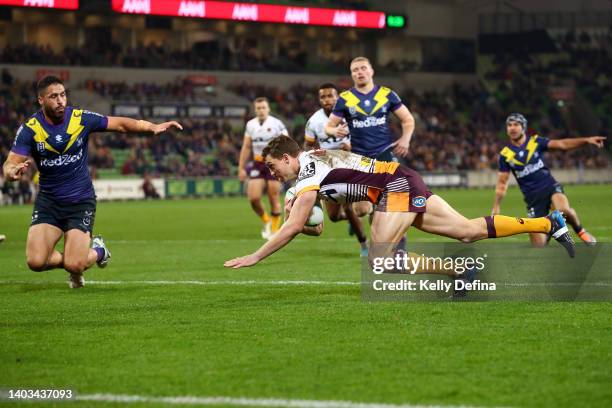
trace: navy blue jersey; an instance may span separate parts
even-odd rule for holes
[[[28,119],[18,130],[11,151],[17,154],[32,157],[36,163],[40,173],[40,192],[61,201],[68,202],[78,202],[84,199],[94,198],[95,194],[88,167],[88,143],[89,133],[106,130],[108,122],[107,117],[96,113],[67,107],[64,113],[64,120],[58,125],[49,124],[45,119],[41,110]]]
[[[395,140],[389,128],[389,114],[402,106],[402,102],[398,95],[390,89],[382,86],[376,86],[368,94],[364,94],[353,88],[341,93],[333,109],[332,114],[345,119],[350,130],[352,151],[363,156],[374,157],[388,149]]]
[[[543,162],[543,154],[548,148],[549,139],[534,135],[527,138],[525,142],[520,146],[508,145],[501,150],[499,161],[499,171],[504,172],[508,172],[512,171],[523,194],[527,197],[552,186],[556,183],[549,170]]]

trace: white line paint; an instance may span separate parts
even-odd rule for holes
[[[362,283],[367,284],[371,282],[343,281],[299,280],[273,280],[267,281],[249,280],[233,281],[227,280],[213,281],[191,280],[134,280],[112,281],[86,280],[86,285],[151,285],[158,286],[169,285],[218,286],[222,285],[237,286],[257,285],[262,286],[266,285],[275,286],[358,286]],[[500,286],[513,287],[581,287],[585,286],[606,287],[612,287],[612,282],[597,281],[595,282],[495,282]],[[64,284],[64,281],[47,281],[33,280],[29,281],[19,280],[1,280],[0,285],[7,285],[24,284],[29,285]]]
[[[307,280],[287,280],[265,281],[248,280],[236,281],[212,281],[190,280],[180,280],[176,281],[164,280],[139,280],[109,281],[86,280],[86,285],[127,285],[131,284],[138,285],[235,285],[239,286],[246,285],[273,285],[284,286],[297,285],[295,286],[303,285],[324,286],[328,285],[333,286],[355,286],[360,285],[360,282],[350,281],[329,281]],[[6,280],[0,281],[0,285],[23,284],[55,284],[59,283],[64,284],[64,281],[43,281],[35,280],[29,281]]]
[[[212,406],[220,405],[229,406],[264,407],[309,408],[461,408],[469,408],[466,406],[449,406],[409,404],[367,403],[347,401],[319,400],[286,399],[272,398],[256,398],[226,397],[222,396],[212,397],[179,396],[171,397],[156,397],[132,395],[98,394],[89,394],[87,395],[77,395],[75,400],[88,401],[110,402],[125,403],[150,403],[172,405],[189,405]]]

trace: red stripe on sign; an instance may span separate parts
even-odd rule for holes
[[[386,25],[385,13],[372,11],[333,9],[285,6],[268,4],[243,3],[235,2],[180,0],[112,0],[112,7],[115,12],[123,13],[187,17],[241,21],[269,22],[291,24],[384,29]]]

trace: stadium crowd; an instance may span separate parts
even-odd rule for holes
[[[401,91],[402,99],[416,117],[417,125],[407,164],[420,171],[454,171],[496,168],[499,152],[507,140],[504,130],[504,117],[511,111],[522,111],[530,120],[530,132],[553,138],[569,137],[580,135],[568,127],[564,109],[547,93],[547,87],[558,84],[566,85],[568,81],[591,102],[597,113],[609,111],[612,93],[600,92],[611,87],[609,59],[603,48],[584,48],[568,42],[564,46],[569,57],[565,64],[556,64],[554,71],[535,56],[523,55],[520,62],[511,56],[497,55],[487,78],[497,85],[490,91],[491,87],[479,86],[468,87],[457,85],[448,90],[419,94],[410,90]],[[230,122],[221,118],[182,120],[186,130],[152,137],[105,134],[94,137],[90,145],[90,164],[95,177],[99,169],[117,169],[120,174],[191,176],[231,176],[235,174],[244,129],[242,123]],[[300,84],[287,89],[261,84],[237,83],[228,87],[229,91],[250,100],[265,95],[271,102],[272,114],[284,120],[292,136],[301,141],[306,120],[318,107],[316,89]],[[8,70],[1,73],[0,94],[0,160],[5,160],[16,130],[26,117],[37,109],[33,84],[15,80]],[[110,100],[151,101],[161,100],[188,102],[198,100],[193,85],[185,78],[166,84],[142,83],[131,85],[121,82],[92,80],[80,86]],[[599,168],[608,166],[607,154],[591,147],[566,153],[554,153],[547,156],[551,168]],[[14,200],[28,200],[24,185],[20,188],[14,185],[2,195]],[[610,120],[607,115],[601,115],[600,134],[609,135]],[[40,48],[32,56],[33,60],[39,60],[51,51]],[[119,149],[127,152],[120,162],[114,155]],[[7,184],[2,183],[2,189],[8,189]],[[392,124],[398,134],[397,123]],[[23,180],[33,177],[29,173]]]

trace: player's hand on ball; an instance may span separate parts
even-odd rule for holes
[[[601,148],[604,146],[604,142],[607,138],[603,136],[593,136],[588,138],[588,142],[600,148]]]
[[[183,131],[183,127],[178,122],[174,121],[168,121],[170,122],[166,122],[159,124],[153,125],[152,130],[154,134],[159,134],[164,132],[173,127]]]
[[[225,267],[229,267],[235,269],[241,268],[242,267],[246,267],[254,265],[260,261],[255,255],[251,254],[246,256],[236,258],[226,261],[224,264]]]

